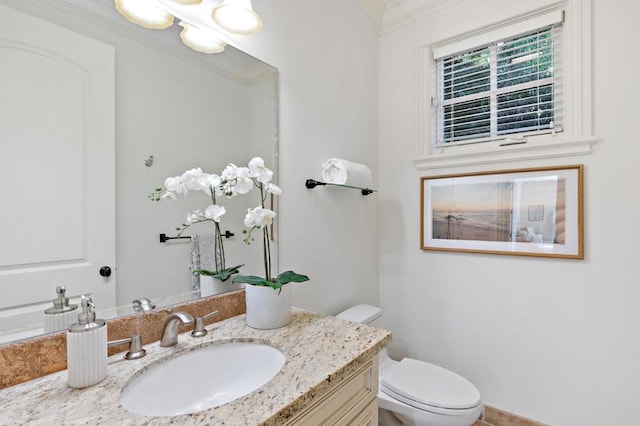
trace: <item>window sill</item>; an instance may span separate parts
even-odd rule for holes
[[[499,146],[499,142],[488,142],[481,145],[454,146],[443,148],[436,148],[428,155],[413,160],[417,170],[426,170],[474,165],[489,164],[516,161],[521,161],[569,156],[586,155],[592,153],[592,146],[598,141],[595,136],[583,137],[565,138],[561,136],[552,137],[544,140],[536,141],[529,140],[526,144],[506,146]]]

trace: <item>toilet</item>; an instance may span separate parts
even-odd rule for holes
[[[472,383],[460,376],[444,368],[422,361],[406,358],[399,361],[392,360],[385,349],[379,353],[379,381],[378,404],[381,409],[381,425],[390,413],[396,422],[406,426],[471,426],[481,415],[483,408],[479,391]],[[360,323],[369,324],[382,315],[382,310],[377,307],[362,304],[350,308],[337,315],[338,318]]]

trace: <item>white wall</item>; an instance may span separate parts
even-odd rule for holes
[[[439,28],[465,31],[525,4],[517,2],[469,0],[443,12],[456,18],[447,22],[445,14],[425,18],[423,24],[431,29],[409,26],[380,38],[380,96],[381,114],[380,137],[380,300],[385,312],[385,325],[394,331],[392,355],[413,357],[434,362],[462,374],[479,387],[485,403],[554,425],[638,425],[635,409],[640,393],[640,339],[638,332],[640,288],[637,284],[637,241],[640,236],[640,223],[634,216],[640,205],[635,186],[640,178],[640,170],[636,164],[640,149],[634,136],[639,91],[633,84],[640,60],[619,42],[640,38],[636,19],[640,14],[640,4],[631,0],[617,1],[615,7],[603,0],[593,0],[593,102],[594,132],[600,139],[592,154],[587,156],[473,167],[461,171],[581,163],[585,164],[585,259],[581,261],[473,254],[422,252],[419,248],[419,177],[430,172],[419,173],[411,163],[416,151],[416,35]],[[439,174],[461,169],[443,169],[430,174]]]
[[[254,2],[254,8],[263,21],[263,27],[258,36],[239,38],[238,43],[250,53],[278,68],[280,81],[280,121],[279,170],[282,189],[279,212],[280,271],[291,269],[310,276],[312,281],[294,286],[293,305],[324,313],[334,313],[355,303],[378,303],[377,237],[378,195],[362,196],[358,191],[320,187],[310,191],[303,184],[307,178],[321,179],[321,165],[328,157],[340,157],[367,164],[372,170],[377,186],[378,122],[378,39],[376,34],[347,2],[336,0],[319,2],[288,0],[276,0],[267,2]]]

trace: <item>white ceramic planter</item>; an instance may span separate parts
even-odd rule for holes
[[[221,281],[210,276],[200,276],[200,296],[203,297],[214,295],[218,290],[221,286]]]
[[[282,327],[288,324],[291,319],[291,285],[284,285],[280,291],[275,290],[270,287],[249,285],[245,285],[246,301],[246,322],[249,327],[259,329],[273,329]]]
[[[220,294],[231,291],[240,289],[242,288],[242,284],[232,282],[232,278],[230,278],[224,282],[210,276],[200,276],[200,296],[203,297]]]

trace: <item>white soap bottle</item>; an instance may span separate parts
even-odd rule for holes
[[[91,298],[83,296],[81,301],[82,313],[79,314],[77,323],[73,324],[68,328],[67,339],[68,385],[73,388],[84,388],[98,383],[106,378],[107,374],[107,331],[106,322],[101,319],[96,319],[95,308]]]
[[[77,320],[78,311],[77,310],[77,305],[73,304],[69,304],[69,298],[65,296],[66,288],[65,286],[58,286],[56,289],[57,298],[53,300],[53,307],[46,309],[44,317],[44,332],[49,333],[66,329]]]

